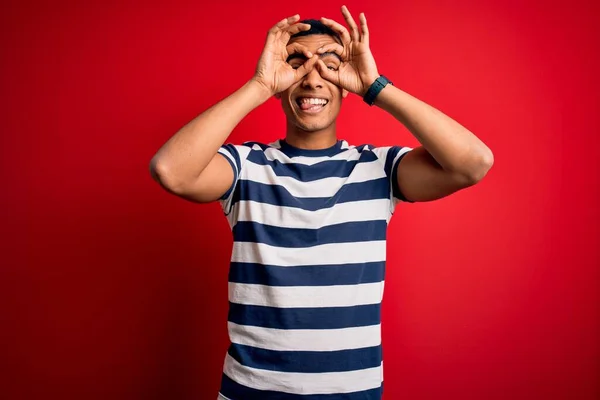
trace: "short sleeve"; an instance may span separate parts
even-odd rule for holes
[[[383,164],[384,171],[386,176],[389,181],[390,192],[389,196],[390,204],[390,211],[392,214],[399,201],[413,203],[409,200],[402,193],[398,184],[398,173],[397,175],[398,166],[403,158],[413,148],[400,146],[391,146],[387,147],[377,147],[372,150]]]
[[[412,203],[412,201],[408,200],[402,193],[398,184],[398,166],[403,158],[413,148],[396,146],[393,146],[389,148],[386,159],[386,175],[391,178],[392,197],[401,201]]]
[[[244,171],[244,166],[251,150],[251,148],[245,145],[236,145],[229,143],[220,147],[218,151],[229,163],[233,171],[234,177],[232,184],[219,200],[224,213],[227,215],[231,212],[235,189]]]

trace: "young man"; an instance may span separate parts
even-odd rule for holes
[[[282,20],[270,30],[254,76],[244,86],[188,123],[157,152],[150,165],[154,177],[165,189],[177,195],[201,203],[219,200],[232,228],[234,239],[229,278],[229,310],[228,326],[231,345],[226,356],[219,398],[232,400],[271,399],[331,400],[340,399],[381,399],[383,383],[380,314],[384,278],[387,225],[399,200],[414,202],[436,200],[480,181],[494,163],[492,153],[477,137],[449,117],[399,89],[380,76],[369,48],[369,32],[364,14],[360,14],[360,30],[345,6],[341,9],[350,30],[330,19],[299,21],[298,15]],[[337,138],[336,119],[343,100],[351,92],[390,113],[408,128],[423,146],[412,149],[404,147],[353,146]],[[242,145],[224,144],[234,127],[253,109],[273,96],[280,99],[287,118],[286,136],[269,144],[247,142]]]

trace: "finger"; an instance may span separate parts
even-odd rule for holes
[[[302,31],[306,31],[311,29],[311,25],[310,24],[302,23],[295,23],[286,29],[286,32],[291,36],[298,33]]]
[[[322,16],[321,21],[322,23],[331,28],[339,34],[341,38],[343,43],[347,45],[351,42],[351,38],[349,34],[347,29],[342,25],[330,19],[323,17]]]
[[[275,35],[277,33],[282,31],[299,20],[300,18],[299,14],[297,14],[290,17],[286,18],[285,18],[280,21],[269,30],[269,34]]]
[[[342,6],[342,13],[347,23],[350,28],[350,32],[352,39],[353,40],[357,42],[360,41],[360,33],[357,25],[349,11],[346,5]]]
[[[306,46],[302,45],[298,43],[293,43],[286,46],[286,51],[287,55],[300,54],[305,55],[306,59],[310,59],[313,55]]]
[[[359,14],[359,19],[361,26],[362,33],[361,42],[365,43],[368,47],[369,43],[369,29],[368,29],[366,17],[364,13]]]
[[[338,71],[334,71],[327,68],[324,62],[320,59],[318,59],[317,63],[317,67],[321,76],[325,79],[333,83],[334,84],[339,86],[339,75]]]
[[[302,23],[298,23],[299,17],[298,13],[296,15],[282,20],[273,27],[271,29],[268,34],[268,41],[272,43],[277,42],[283,43],[284,45],[288,43],[291,36],[303,31],[309,30],[312,27],[308,24]]]
[[[317,61],[320,61],[317,55],[315,54],[310,58],[301,66],[295,70],[295,73],[296,81],[300,80],[303,77],[312,71]]]
[[[341,45],[337,43],[332,43],[322,47],[317,50],[317,54],[332,53],[334,53],[341,57],[340,58],[344,59],[344,47]]]

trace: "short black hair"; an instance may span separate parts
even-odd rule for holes
[[[301,31],[291,36],[291,38],[312,35],[328,35],[333,37],[340,45],[342,42],[340,35],[332,29],[318,20],[312,19],[307,19],[298,22],[301,23],[308,24],[312,27],[310,29],[305,31]]]

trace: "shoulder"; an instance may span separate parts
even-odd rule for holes
[[[358,146],[354,146],[362,153],[360,158],[367,158],[371,161],[374,161],[385,171],[386,175],[391,176],[398,166],[404,155],[408,153],[412,148],[406,146],[392,145],[379,146],[371,144],[365,144]],[[364,156],[368,154],[368,156]]]
[[[247,141],[242,143],[236,143],[228,142],[222,145],[219,151],[220,153],[227,152],[233,156],[238,157],[244,160],[250,156],[250,154],[258,152],[263,153],[272,146],[272,145],[254,141]]]
[[[242,148],[249,153],[252,152],[257,153],[265,153],[271,150],[279,150],[280,148],[279,140],[278,140],[268,143],[256,141],[248,141],[244,142],[237,147]]]
[[[371,156],[375,159],[385,162],[389,153],[393,150],[393,148],[398,146],[379,146],[368,143],[357,145],[351,145],[347,146],[351,149],[355,149],[359,153]]]
[[[241,144],[241,145],[253,150],[260,150],[264,151],[269,148],[273,147],[273,143],[269,143],[269,144],[256,141],[246,141]]]
[[[367,145],[371,147],[370,149],[377,157],[379,159],[385,162],[388,162],[395,159],[408,151],[413,150],[409,147],[405,146],[394,145],[378,146]]]

